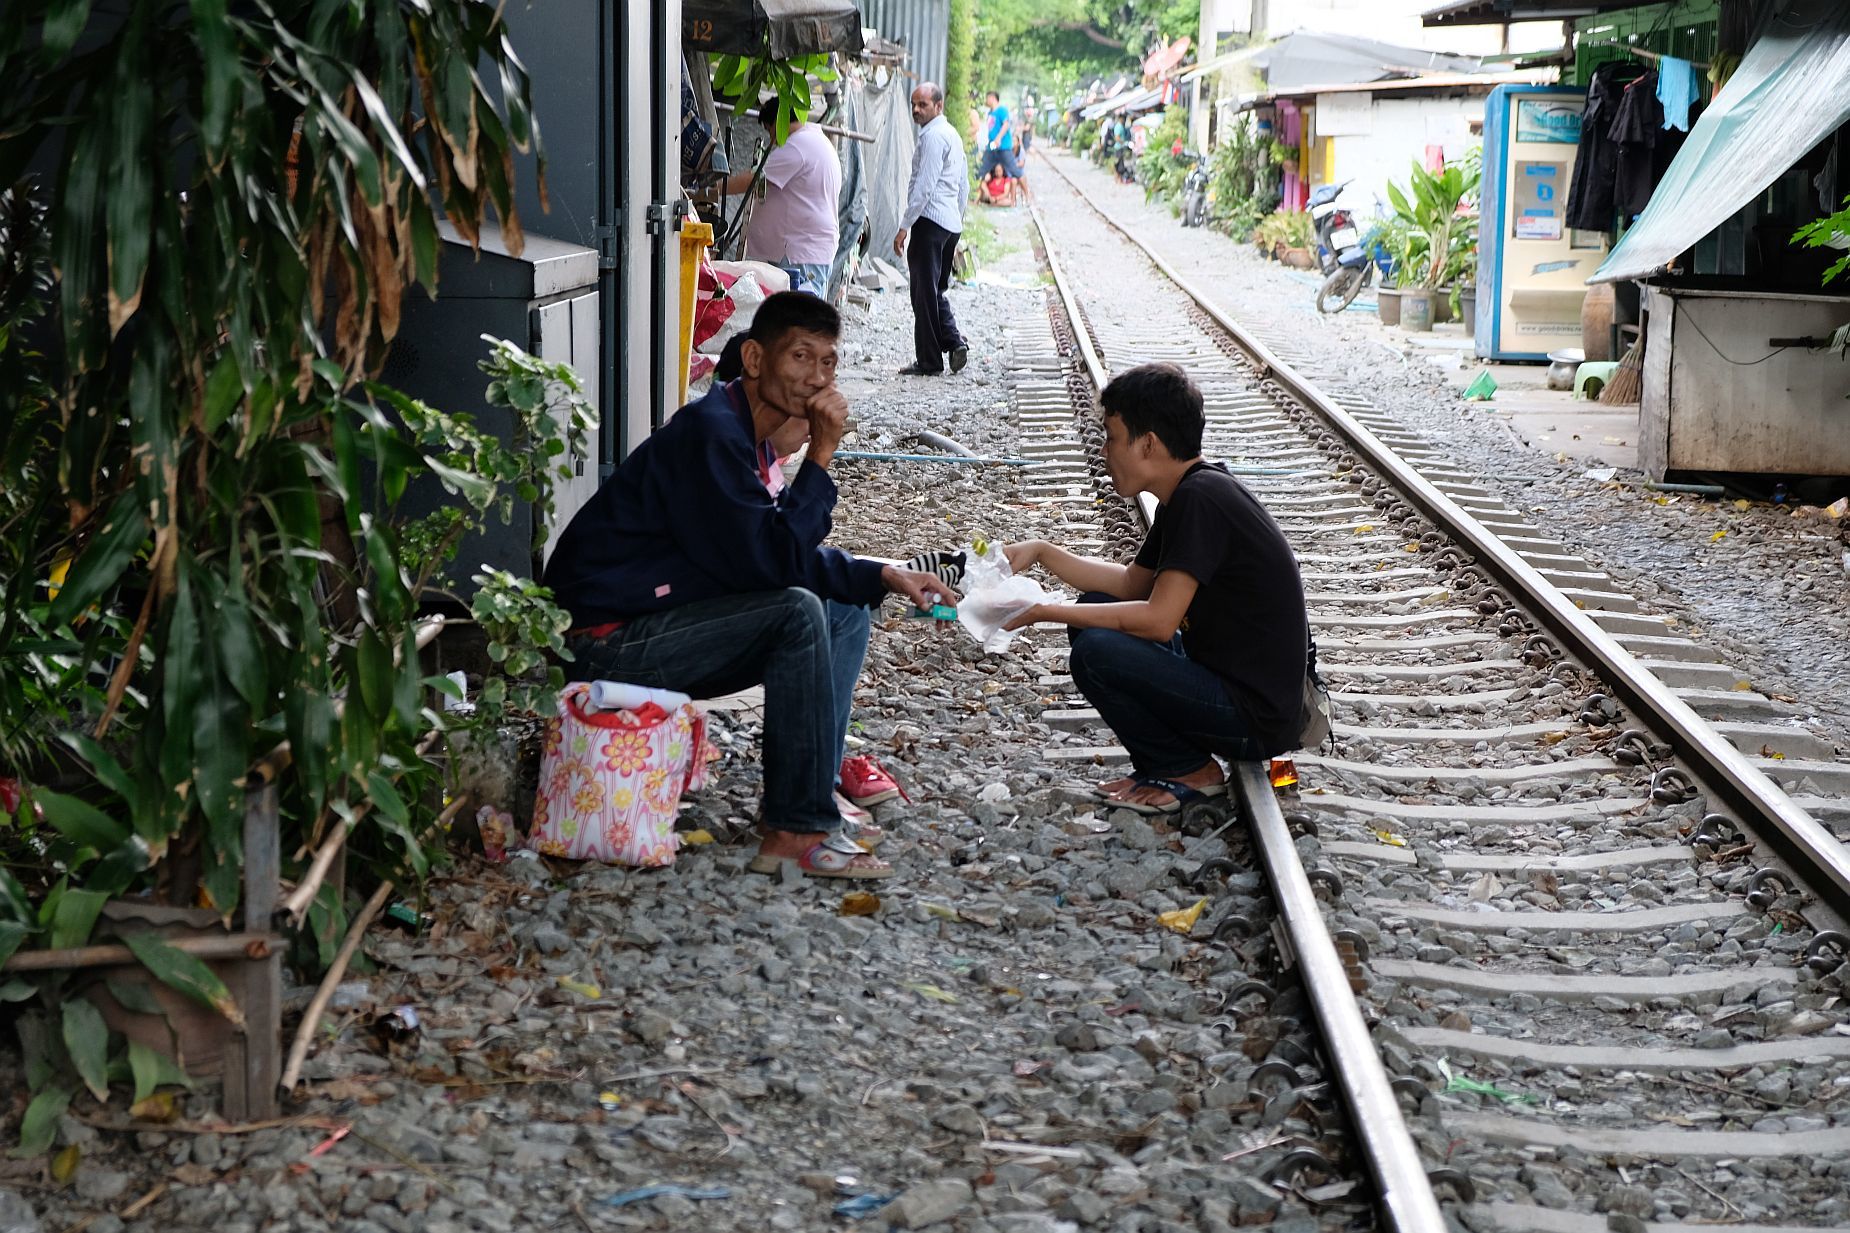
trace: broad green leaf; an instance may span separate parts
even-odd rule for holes
[[[51,948],[59,949],[83,945],[89,941],[100,913],[109,896],[97,891],[66,887],[58,899],[51,917],[48,941]]]
[[[0,1003],[16,1003],[29,1000],[39,993],[38,986],[24,979],[14,978],[0,985]]]
[[[218,164],[229,133],[232,110],[236,100],[240,70],[236,42],[228,20],[226,0],[190,0],[195,36],[204,72],[200,125],[203,145],[209,160]]]
[[[21,1123],[20,1142],[11,1154],[17,1158],[27,1158],[43,1154],[52,1144],[59,1118],[66,1112],[74,1095],[73,1089],[57,1085],[39,1092],[28,1106]]]
[[[36,917],[24,889],[10,870],[0,865],[0,910],[9,915],[12,921],[28,925],[36,923]]]
[[[420,167],[401,133],[397,122],[388,112],[373,86],[361,72],[354,70],[351,75],[356,92],[374,123],[375,129],[421,196],[426,190],[426,183]]]
[[[241,376],[235,361],[228,355],[220,358],[207,379],[203,399],[203,415],[205,431],[213,432],[224,423],[245,392]]]
[[[362,630],[355,647],[354,658],[357,688],[367,714],[381,722],[390,713],[391,703],[393,665],[391,654],[375,631],[369,627]]]
[[[409,825],[409,811],[405,802],[389,779],[382,772],[375,771],[367,773],[366,782],[369,796],[379,814],[402,826]]]
[[[129,933],[121,939],[145,966],[161,981],[205,1006],[221,1014],[241,1030],[245,1027],[245,1020],[241,1010],[222,981],[199,959],[177,949],[149,933]]]
[[[35,932],[34,927],[25,923],[16,921],[0,922],[0,965],[20,949],[25,940]]]
[[[120,1006],[133,1013],[152,1015],[165,1019],[167,1014],[148,985],[131,981],[110,979],[105,982],[107,990]]]
[[[474,473],[452,467],[434,455],[424,454],[424,460],[450,492],[454,492],[476,509],[487,509],[488,503],[494,501],[494,479],[484,479]]]
[[[50,63],[60,60],[72,50],[86,26],[91,7],[90,0],[54,0],[44,18],[42,33],[45,62]]]
[[[207,840],[202,877],[215,909],[227,915],[238,901],[241,885],[243,781],[249,766],[250,714],[226,674],[223,658],[227,648],[219,642],[203,655],[198,666],[199,686],[192,722],[193,767],[191,775],[196,799],[207,821]]]
[[[115,585],[147,537],[150,526],[133,493],[126,493],[110,507],[97,533],[73,564],[62,587],[47,612],[47,624],[54,627],[66,625],[88,609],[104,592]]]
[[[130,832],[126,826],[84,801],[46,789],[38,789],[33,796],[48,824],[74,842],[105,853],[127,840]]]
[[[71,1060],[80,1078],[100,1104],[108,1101],[107,1057],[109,1032],[98,1009],[86,1000],[74,999],[65,1002],[62,1009],[62,1037]]]
[[[63,741],[82,758],[100,782],[132,805],[139,793],[135,783],[113,754],[85,733],[68,733],[63,736]]]
[[[167,1056],[140,1042],[131,1040],[128,1045],[128,1059],[133,1077],[134,1089],[133,1102],[138,1103],[148,1098],[158,1087],[170,1085],[191,1087],[191,1079]]]
[[[249,609],[243,597],[232,595],[225,598],[217,607],[215,630],[218,641],[218,651],[225,673],[239,696],[252,712],[264,713],[268,699],[266,659]]]
[[[155,208],[152,164],[158,155],[151,142],[155,116],[153,77],[145,60],[150,40],[146,36],[144,8],[136,6],[119,42],[110,109],[112,131],[111,180],[106,207],[111,300],[110,331],[113,336],[139,301],[150,258]]]

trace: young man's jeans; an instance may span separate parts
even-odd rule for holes
[[[782,263],[779,267],[791,276],[791,290],[805,292],[827,300],[831,268],[828,263]]]
[[[791,588],[705,600],[633,619],[604,639],[573,637],[568,643],[577,676],[683,691],[696,698],[713,698],[763,684],[765,696],[763,817],[768,828],[799,832],[835,831],[843,824],[833,799],[854,688],[869,640],[870,609],[824,601],[805,589]]]
[[[1070,628],[1070,665],[1075,684],[1128,751],[1137,775],[1168,780],[1199,770],[1214,753],[1238,761],[1262,756],[1246,713],[1228,697],[1223,680],[1211,670],[1186,658],[1179,635],[1163,644],[1114,630]],[[1081,596],[1080,603],[1120,602],[1115,597],[1092,591]]]

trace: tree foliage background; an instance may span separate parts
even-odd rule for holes
[[[1137,65],[1153,46],[1199,32],[1200,0],[1131,0],[1114,3],[1103,0],[977,0],[972,69],[973,92],[995,89],[1011,95],[1025,85],[1048,97],[1064,93],[1087,77],[1136,71]]]

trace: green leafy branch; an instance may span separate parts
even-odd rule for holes
[[[729,55],[717,56],[713,72],[713,86],[716,92],[733,99],[736,112],[754,106],[767,90],[775,95],[777,106],[773,128],[775,144],[780,145],[787,141],[791,124],[807,120],[814,102],[810,80],[812,75],[819,81],[833,81],[839,77],[826,53],[780,60],[768,57]]]

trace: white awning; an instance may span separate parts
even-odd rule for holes
[[[1132,110],[1152,106],[1160,102],[1164,92],[1161,87],[1150,89],[1140,90],[1098,103],[1086,109],[1082,114],[1083,119],[1089,120],[1126,110]]]
[[[1774,17],[1692,129],[1639,218],[1588,282],[1597,283],[1643,278],[1659,272],[1745,206],[1814,147],[1850,119],[1850,7],[1833,0],[1798,0],[1784,14]]]

